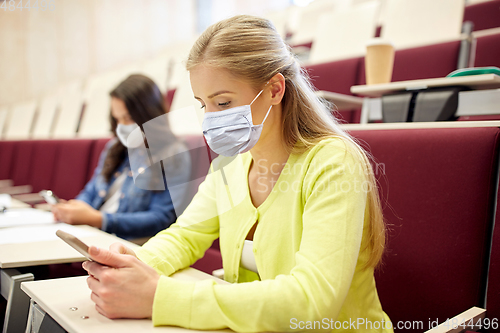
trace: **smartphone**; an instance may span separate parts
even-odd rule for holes
[[[59,237],[69,245],[71,246],[80,253],[90,260],[93,261],[98,262],[91,258],[91,257],[88,252],[89,248],[90,247],[73,235],[61,230],[57,230],[55,234]]]
[[[52,204],[56,204],[60,202],[60,199],[50,190],[43,190],[38,193],[45,199],[45,200],[47,203]]]

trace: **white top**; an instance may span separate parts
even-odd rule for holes
[[[100,207],[99,211],[106,213],[116,213],[118,209],[121,195],[122,194],[121,189],[127,177],[127,172],[122,172],[115,180],[110,187],[108,192],[104,200],[104,204]]]
[[[241,266],[246,269],[250,270],[256,273],[258,273],[257,267],[254,254],[253,251],[253,241],[249,240],[245,240],[243,245],[241,261]]]

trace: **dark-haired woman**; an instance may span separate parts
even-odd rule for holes
[[[97,167],[92,178],[78,196],[73,200],[55,205],[52,210],[56,219],[69,224],[87,224],[127,239],[149,237],[166,228],[175,221],[185,198],[185,185],[189,180],[191,165],[186,147],[171,131],[169,127],[162,95],[155,83],[144,75],[131,75],[111,92],[111,126],[116,137],[109,141],[101,154]],[[144,138],[144,128],[151,128],[154,124],[156,133],[146,130],[150,150],[155,140],[162,143],[157,160],[150,166],[151,153],[147,151]],[[163,172],[167,180],[167,190],[163,181]],[[158,159],[164,161],[162,170]],[[178,185],[170,187],[170,183]]]

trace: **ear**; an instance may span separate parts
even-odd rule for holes
[[[271,94],[271,103],[272,105],[276,105],[280,104],[285,92],[285,80],[284,76],[280,73],[278,73],[272,77],[269,81],[270,88]]]

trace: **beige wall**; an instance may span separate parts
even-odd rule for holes
[[[18,9],[11,11],[0,10],[0,106],[32,99],[37,99],[61,85],[76,79],[84,79],[93,73],[99,73],[151,57],[165,49],[167,45],[182,40],[191,39],[195,34],[195,2],[190,0],[51,0],[55,10],[49,11]]]

